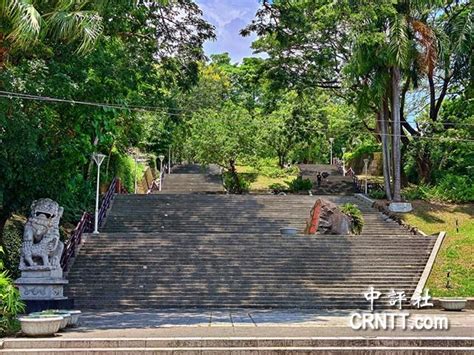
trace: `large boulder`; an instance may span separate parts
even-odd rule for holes
[[[321,199],[318,199],[311,211],[311,217],[306,229],[306,234],[315,234],[317,232],[321,234],[350,235],[352,228],[352,219],[341,211],[337,205],[329,201]]]

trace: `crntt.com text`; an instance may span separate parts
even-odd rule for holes
[[[447,316],[428,316],[416,315],[411,317],[409,312],[392,312],[372,313],[365,312],[361,313],[352,313],[350,317],[350,325],[353,330],[392,330],[396,329],[407,330],[449,330],[449,322]]]

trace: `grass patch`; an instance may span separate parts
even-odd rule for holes
[[[437,257],[426,287],[430,289],[430,294],[434,296],[463,296],[465,297],[474,296],[474,204],[447,204],[435,203],[417,200],[412,202],[414,209],[412,213],[403,214],[402,218],[408,223],[419,228],[427,234],[433,234],[442,231],[446,231],[447,235],[445,238]],[[446,288],[448,270],[450,273],[450,288]],[[456,219],[458,222],[459,228],[459,232],[456,231]]]
[[[287,186],[286,181],[290,181],[296,178],[298,174],[290,174],[283,176],[273,177],[266,175],[257,169],[251,166],[246,165],[244,166],[237,166],[237,172],[245,179],[250,183],[250,192],[265,192],[270,191],[269,185],[278,183]]]

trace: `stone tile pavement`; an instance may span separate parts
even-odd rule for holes
[[[336,336],[353,336],[357,335],[372,336],[405,336],[409,335],[458,336],[474,336],[474,311],[448,312],[432,309],[428,311],[413,311],[407,310],[410,314],[408,325],[412,324],[414,317],[420,316],[424,317],[445,316],[449,319],[449,330],[403,330],[398,326],[393,330],[377,330],[356,331],[351,329],[350,322],[351,311],[280,310],[250,310],[246,309],[218,310],[201,310],[197,309],[181,310],[142,310],[122,312],[113,311],[107,312],[87,312],[83,314],[80,326],[61,333],[63,337],[130,337],[189,336]]]

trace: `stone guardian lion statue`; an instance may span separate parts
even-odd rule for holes
[[[25,225],[24,229],[23,240],[20,263],[20,269],[24,270],[45,269],[53,269],[60,268],[60,261],[64,248],[64,244],[60,241],[59,224],[64,209],[56,202],[47,198],[34,201],[31,206],[31,213]]]

